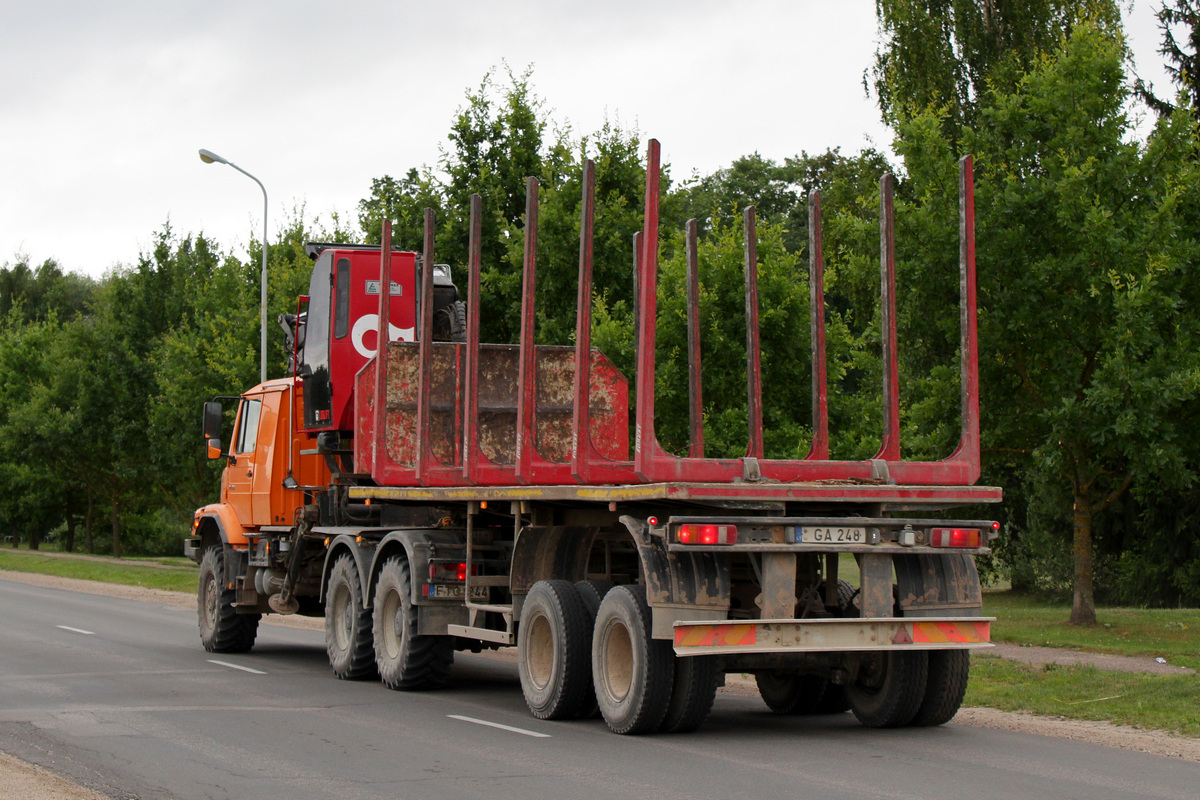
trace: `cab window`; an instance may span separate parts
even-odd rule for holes
[[[241,408],[239,427],[235,452],[239,454],[249,453],[255,451],[261,406],[261,399],[244,399]]]

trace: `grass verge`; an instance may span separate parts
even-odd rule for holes
[[[1070,605],[1051,602],[1039,597],[1009,591],[984,593],[984,613],[997,619],[992,628],[993,641],[1132,656],[1162,657],[1172,664],[1200,670],[1200,609],[1154,609],[1101,607],[1097,609],[1098,624],[1093,627],[1072,626],[1068,622]]]
[[[973,657],[971,674],[965,704],[1047,716],[1058,716],[1084,720],[1109,721],[1120,724],[1170,731],[1200,738],[1200,675],[1158,675],[1104,671],[1093,667],[1031,666],[990,656]]]
[[[186,559],[153,559],[153,561],[182,561],[181,565],[138,565],[100,558],[75,558],[40,554],[27,551],[0,550],[0,570],[5,570],[34,573],[63,577],[191,593],[196,589],[197,567]]]

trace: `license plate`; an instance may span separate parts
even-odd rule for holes
[[[433,598],[462,599],[464,595],[465,586],[461,584],[432,584],[428,586],[429,593],[426,595]],[[470,600],[485,600],[489,598],[488,586],[471,586]]]
[[[806,527],[802,528],[802,536],[801,541],[840,544],[863,544],[866,540],[866,528],[861,526],[839,527]]]

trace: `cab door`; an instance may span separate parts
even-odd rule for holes
[[[244,396],[241,401],[234,438],[230,453],[230,462],[224,471],[226,500],[233,508],[243,526],[258,526],[270,523],[270,494],[273,448],[277,422],[280,391]]]

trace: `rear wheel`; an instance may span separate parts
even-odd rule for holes
[[[449,636],[418,635],[418,610],[412,601],[412,586],[410,565],[406,559],[394,557],[384,562],[375,589],[372,619],[375,664],[382,681],[388,688],[401,690],[442,688],[448,681],[450,669],[453,662],[453,639]]]
[[[720,674],[715,656],[697,656],[683,658],[676,656],[674,660],[673,685],[666,715],[659,729],[664,732],[681,733],[693,731],[700,727],[712,710]]]
[[[593,697],[590,671],[591,665],[591,619],[580,593],[570,582],[560,580],[536,581],[523,604],[518,635],[518,669],[523,692],[531,714],[540,719],[568,719],[578,717],[588,711]]]
[[[198,619],[201,641],[207,652],[243,653],[250,651],[255,641],[261,614],[238,614],[235,606],[236,592],[225,583],[224,576],[224,554],[222,545],[206,548],[201,560],[198,583]]]
[[[371,611],[364,606],[361,580],[354,559],[348,554],[342,554],[336,561],[329,575],[325,613],[325,634],[327,651],[331,668],[337,677],[347,680],[359,680],[373,677],[376,673],[372,637]]]
[[[967,686],[970,666],[969,651],[963,650],[928,651],[928,676],[923,700],[910,725],[917,726],[935,726],[944,724],[954,717],[961,706]]]
[[[929,659],[927,651],[878,651],[864,654],[855,682],[845,687],[846,697],[855,716],[866,726],[876,728],[904,726],[911,722],[922,704],[927,680]]]
[[[651,638],[650,611],[645,596],[645,586],[624,584],[608,592],[598,610],[593,636],[592,653],[592,669],[597,702],[608,727],[618,734],[636,734],[656,730],[666,716],[674,677],[673,651],[669,642]]]
[[[597,611],[605,595],[615,586],[611,581],[604,579],[587,579],[576,582],[575,586],[583,600],[588,612],[588,637],[590,642],[594,627]],[[594,690],[589,683],[589,701],[585,710],[581,716],[585,717],[596,718],[600,716],[599,707],[595,697]]]
[[[579,581],[574,585],[581,596],[588,611],[590,618],[594,621],[597,612],[604,597],[614,586],[613,582],[603,579],[588,579]]]

